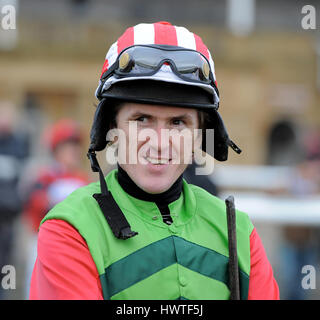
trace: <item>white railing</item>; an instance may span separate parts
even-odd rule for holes
[[[216,166],[215,170],[212,176],[213,181],[218,185],[222,191],[219,195],[220,199],[224,199],[231,194],[234,196],[236,208],[247,213],[254,222],[271,222],[279,224],[291,224],[320,225],[320,194],[300,196],[292,196],[280,191],[289,189],[295,169],[291,167],[247,166],[230,166],[224,165],[222,166]]]

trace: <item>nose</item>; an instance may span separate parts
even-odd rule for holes
[[[155,137],[149,141],[150,151],[150,156],[153,157],[167,159],[169,158],[169,150],[170,144],[169,131],[162,123],[158,123],[154,128],[155,132]]]

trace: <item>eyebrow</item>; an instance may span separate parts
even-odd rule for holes
[[[177,119],[188,120],[192,120],[192,117],[188,114],[180,114],[182,115],[178,115],[165,118],[168,120],[171,119]],[[155,116],[154,115],[144,112],[135,112],[128,117],[133,118],[144,116],[149,117],[151,118]]]
[[[136,112],[132,114],[129,115],[130,118],[134,118],[142,116],[148,116],[150,117],[151,115],[144,112],[138,112],[140,111]]]
[[[182,114],[177,116],[171,117],[169,118],[173,119],[177,119],[188,120],[192,120],[192,117],[188,114]]]

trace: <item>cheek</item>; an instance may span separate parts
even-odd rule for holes
[[[172,147],[175,152],[181,156],[184,156],[184,158],[189,157],[192,155],[193,148],[194,142],[193,133],[192,135],[191,131],[186,132],[188,133],[181,135],[183,136],[175,136],[172,140]]]
[[[127,128],[125,126],[121,126],[117,125],[119,126],[116,129],[116,134],[117,138],[116,139],[117,149],[118,159],[119,163],[125,163],[127,162],[128,146],[129,143],[128,140],[129,137]]]
[[[123,128],[119,136],[118,147],[118,157],[119,163],[126,164],[146,164],[144,158],[149,151],[148,139],[138,140],[138,134],[135,132],[130,134],[129,128]]]
[[[193,142],[194,150],[199,149],[201,147],[202,141],[202,129],[200,132],[200,129],[197,129],[194,135]]]

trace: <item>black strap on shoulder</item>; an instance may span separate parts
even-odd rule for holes
[[[114,199],[111,192],[108,190],[106,182],[102,171],[97,160],[96,155],[94,151],[89,150],[87,155],[90,161],[92,170],[95,172],[99,172],[100,185],[101,189],[101,193],[97,193],[93,195],[105,217],[113,233],[117,238],[125,240],[134,236],[138,234],[137,232],[131,230],[131,228],[125,216]]]

